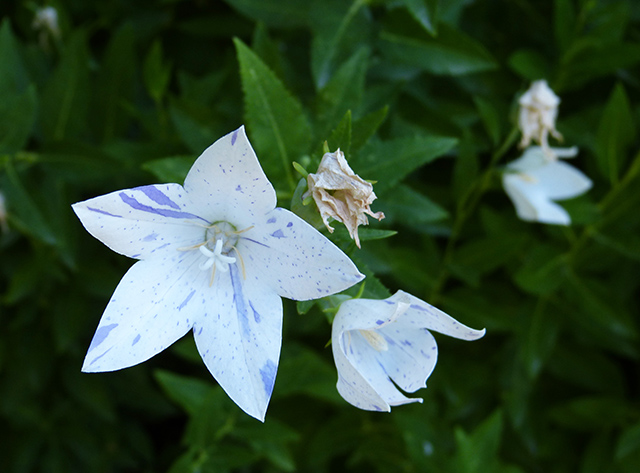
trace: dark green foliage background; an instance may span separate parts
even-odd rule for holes
[[[44,48],[31,23],[37,2],[3,0],[0,6],[0,191],[6,196],[10,231],[0,235],[0,472],[75,472],[376,471],[482,473],[602,472],[635,473],[640,465],[640,347],[638,338],[640,267],[640,159],[637,127],[640,116],[640,4],[632,0],[369,0],[278,0],[50,1],[58,10],[62,36]],[[206,146],[243,123],[283,206],[305,214],[311,209],[300,205],[294,160],[314,172],[326,139],[332,151],[340,145],[357,174],[377,181],[374,211],[383,210],[388,218],[361,231],[363,249],[357,250],[341,226],[332,236],[368,275],[364,295],[377,298],[401,288],[436,305],[471,327],[488,329],[485,338],[469,343],[437,335],[441,357],[421,403],[396,408],[389,414],[362,412],[344,402],[335,391],[336,374],[329,347],[328,300],[319,305],[286,302],[283,351],[273,398],[264,425],[242,413],[219,388],[198,357],[190,336],[143,365],[110,374],[80,374],[83,357],[109,296],[132,261],[113,253],[89,236],[72,213],[70,203],[119,189],[157,182],[181,182],[191,163]],[[569,228],[520,222],[500,185],[499,168],[519,155],[515,125],[518,96],[538,78],[545,78],[562,99],[558,124],[567,145],[581,147],[574,164],[594,179],[594,188],[584,196],[563,203],[575,223]]]

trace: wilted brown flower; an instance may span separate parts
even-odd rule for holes
[[[346,227],[351,237],[360,249],[360,243],[358,232],[358,225],[368,225],[367,214],[379,220],[385,218],[382,212],[373,213],[370,208],[371,203],[376,199],[372,184],[362,179],[352,171],[346,160],[343,153],[339,148],[336,152],[324,154],[316,174],[311,173],[307,176],[308,190],[302,198],[312,196],[315,201],[325,225],[330,232],[335,231],[329,224],[329,217],[342,222]]]

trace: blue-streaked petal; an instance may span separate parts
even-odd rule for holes
[[[232,264],[227,272],[217,274],[213,285],[202,300],[198,302],[202,315],[194,324],[194,334],[197,347],[208,369],[232,400],[249,415],[263,421],[274,385],[280,352],[282,333],[282,303],[280,297],[267,286],[259,281],[247,281],[243,279],[242,273],[237,264]]]
[[[73,204],[73,209],[87,231],[114,251],[133,258],[143,259],[163,251],[174,251],[178,247],[190,245],[203,240],[204,227],[208,222],[193,213],[191,202],[182,186],[175,184],[161,184],[122,190]]]
[[[195,299],[199,286],[205,284],[206,274],[198,269],[199,252],[177,252],[171,257],[136,262],[125,275],[117,287],[101,319],[86,356],[82,370],[86,372],[112,371],[135,365],[148,359],[166,348],[189,331],[200,315]]]
[[[402,314],[406,309],[408,305],[399,301],[392,300],[389,298],[383,300],[361,299],[351,299],[344,302],[340,305],[339,311],[334,319],[333,324],[339,331],[362,330],[377,329],[394,320]]]
[[[344,352],[345,346],[343,332],[338,336],[334,325],[334,334],[332,337],[332,348],[334,359],[338,373],[337,389],[341,396],[348,402],[361,409],[375,411],[390,411],[390,406],[376,391],[369,383],[351,363],[347,358]]]
[[[296,300],[307,300],[319,298],[339,292],[355,284],[364,278],[355,265],[341,250],[306,222],[288,210],[277,208],[256,221],[254,228],[242,235],[237,247],[244,260],[248,277],[251,275],[269,285],[281,296]]]
[[[485,330],[475,330],[459,322],[452,317],[422,300],[414,296],[403,291],[398,291],[387,300],[409,304],[409,306],[403,314],[396,320],[392,323],[399,329],[410,330],[418,328],[423,328],[447,335],[456,338],[469,341],[478,339],[485,335]]]
[[[374,353],[377,361],[384,368],[384,372],[391,378],[396,385],[406,392],[414,392],[419,389],[426,387],[426,381],[433,371],[437,361],[437,345],[433,336],[427,329],[403,328],[402,325],[394,322],[380,328],[378,332],[386,341],[386,351],[381,351]]]
[[[388,352],[377,351],[365,338],[360,331],[353,331],[345,332],[343,336],[343,349],[346,357],[351,364],[362,376],[367,382],[389,406],[399,405],[414,402],[422,402],[421,398],[409,398],[400,392],[396,386],[392,383],[384,366],[381,362],[381,358]]]
[[[254,220],[274,208],[276,204],[275,190],[265,175],[247,137],[243,126],[233,132],[221,138],[208,148],[203,153],[196,161],[186,177],[184,186],[196,206],[197,213],[213,221],[226,220],[241,229],[254,225]]]

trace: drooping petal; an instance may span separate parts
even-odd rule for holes
[[[187,332],[200,315],[199,310],[194,301],[194,297],[205,280],[204,273],[198,269],[199,252],[175,252],[174,256],[165,258],[155,258],[135,263],[121,280],[105,310],[87,353],[82,370],[86,372],[112,371],[135,365],[148,359],[168,347]]]
[[[245,133],[243,126],[233,132],[221,138],[208,148],[203,153],[196,161],[185,179],[184,187],[196,205],[197,213],[213,222],[222,220],[230,222],[241,229],[254,225],[254,220],[274,208],[276,204],[276,196],[275,191],[262,169]]]
[[[363,335],[359,330],[345,332],[343,336],[343,349],[346,357],[351,364],[362,376],[367,382],[388,405],[392,406],[415,402],[422,402],[421,398],[409,398],[402,394],[398,389],[391,381],[384,365],[380,362],[389,352],[381,352],[376,350]]]
[[[203,315],[197,319],[193,329],[198,350],[208,369],[232,400],[249,415],[263,421],[274,385],[281,345],[282,329],[282,303],[280,297],[267,286],[258,281],[244,280],[237,264],[229,266],[229,271],[216,275],[216,280],[199,305],[199,310]]]
[[[344,353],[344,343],[334,335],[332,346],[333,353],[338,375],[337,390],[344,399],[351,404],[361,409],[375,411],[390,411],[390,406],[375,390],[369,383],[351,363]]]
[[[208,222],[192,212],[192,205],[184,189],[179,184],[161,184],[122,190],[73,204],[72,207],[87,231],[114,251],[132,258],[143,259],[167,249],[174,252],[177,247],[185,246],[203,240],[204,227]]]
[[[398,291],[387,300],[398,302],[408,303],[409,307],[397,320],[393,322],[396,327],[404,329],[423,328],[463,340],[475,340],[480,338],[485,335],[485,330],[475,330],[459,322],[452,317],[422,300],[410,294],[403,291]]]
[[[414,392],[419,389],[426,387],[426,381],[433,371],[437,361],[437,344],[432,334],[426,329],[407,328],[403,326],[401,318],[397,323],[392,323],[379,329],[378,333],[382,335],[386,341],[386,350],[375,353],[377,362],[383,367],[385,372],[394,382],[398,386],[406,392]]]
[[[569,225],[571,221],[568,213],[559,205],[550,200],[536,183],[528,180],[517,174],[505,174],[503,177],[503,185],[506,192],[514,204],[518,217],[526,221],[535,221],[543,223],[565,225]]]
[[[581,171],[570,165],[561,161],[554,161],[530,173],[533,178],[537,180],[541,189],[542,193],[552,200],[560,200],[569,199],[581,195],[592,187],[592,181],[584,175]]]
[[[255,228],[243,234],[238,244],[238,249],[244,260],[248,277],[253,276],[268,285],[279,295],[293,300],[308,300],[322,297],[339,292],[355,284],[364,278],[352,261],[337,247],[306,222],[288,210],[276,208],[255,222]]]

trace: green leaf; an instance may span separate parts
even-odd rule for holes
[[[640,460],[640,422],[624,429],[619,438],[615,452],[615,459],[619,462],[628,462],[629,460],[634,461],[637,467],[637,461]]]
[[[407,175],[421,166],[432,161],[450,151],[457,143],[456,138],[429,136],[425,137],[417,136],[409,138],[399,138],[384,142],[373,142],[366,146],[356,155],[352,157],[350,164],[353,170],[364,179],[377,181],[375,187],[376,193],[382,194],[391,189]]]
[[[182,183],[194,162],[194,158],[191,156],[174,156],[145,162],[142,166],[142,168],[154,174],[160,182],[171,183]]]
[[[237,10],[252,19],[263,22],[270,27],[281,28],[294,28],[307,27],[310,20],[309,15],[310,1],[304,0],[280,0],[273,2],[262,0],[224,0]]]
[[[551,77],[551,67],[547,59],[537,50],[523,49],[519,49],[512,54],[508,60],[509,67],[522,78],[528,81],[534,81],[543,78]]]
[[[310,0],[311,5],[310,16],[313,20],[312,25],[314,33],[311,52],[311,67],[314,80],[317,88],[323,88],[333,76],[336,65],[346,57],[351,56],[356,49],[366,42],[368,31],[368,20],[363,8],[368,0]]]
[[[398,184],[393,191],[389,193],[385,199],[377,201],[373,204],[376,209],[384,212],[385,216],[385,222],[388,226],[394,224],[415,227],[422,224],[439,221],[448,217],[448,212],[429,198],[421,193],[403,184]]]
[[[455,438],[458,451],[455,459],[458,468],[455,471],[462,473],[478,473],[490,471],[496,471],[495,468],[502,430],[502,412],[496,411],[474,430],[472,434],[467,434],[460,428],[455,429]]]
[[[348,110],[326,141],[329,150],[337,150],[338,148],[345,154],[345,158],[348,160],[350,156],[351,141],[352,135],[352,129],[351,110]],[[320,151],[319,155],[323,156],[324,154]],[[324,150],[324,142],[322,146]]]
[[[383,54],[391,63],[411,66],[438,75],[462,75],[476,73],[496,69],[498,65],[492,55],[478,42],[461,32],[450,27],[443,23],[437,38],[418,38],[408,37],[401,34],[386,32],[381,33],[382,40],[380,47]]]
[[[22,93],[16,94],[6,95],[0,105],[0,141],[0,154],[4,153],[11,154],[23,149],[30,135],[37,116],[37,99],[35,87],[32,85]]]
[[[609,179],[613,185],[617,182],[627,160],[627,148],[633,141],[635,137],[635,128],[629,100],[622,84],[617,84],[612,93],[603,113],[598,129],[596,147],[596,153],[600,169],[603,175]]]
[[[24,233],[36,239],[49,245],[55,245],[58,241],[55,233],[46,219],[42,211],[31,196],[32,190],[24,186],[20,177],[10,161],[5,164],[6,177],[0,174],[1,187],[7,200],[7,206],[11,209],[13,225],[20,229]]]
[[[45,86],[40,100],[41,108],[40,117],[44,135],[47,140],[58,141],[81,135],[86,129],[91,92],[89,79],[89,57],[86,45],[86,39],[83,31],[77,31],[68,39],[59,65]]]
[[[17,42],[11,28],[9,17],[5,17],[0,28],[0,96],[6,98],[10,97],[14,94],[23,93],[30,83],[29,77],[25,68]]]
[[[538,245],[527,253],[524,263],[516,273],[514,279],[518,286],[527,292],[538,295],[548,295],[555,291],[562,283],[566,278],[566,272],[567,266],[565,256],[561,252],[554,248],[543,245]]]
[[[135,49],[135,38],[133,24],[126,23],[117,30],[108,44],[96,82],[95,105],[91,115],[94,120],[97,132],[103,141],[110,141],[125,130],[128,124],[129,115],[123,106],[124,103],[128,103],[132,100],[134,89],[137,60]]]
[[[169,82],[171,71],[171,67],[163,62],[163,58],[162,45],[159,40],[155,40],[145,60],[143,70],[144,78],[146,87],[149,94],[156,103],[160,103],[166,92]]]
[[[473,100],[480,114],[480,116],[487,132],[494,146],[497,146],[500,142],[502,134],[502,115],[491,101],[479,96],[474,96]]]
[[[428,33],[434,36],[437,36],[438,16],[438,0],[402,0],[405,6],[411,14],[425,29]]]
[[[245,99],[246,120],[249,127],[251,140],[257,150],[266,173],[277,189],[292,191],[295,187],[292,163],[309,150],[311,139],[310,127],[298,100],[287,91],[282,83],[268,67],[241,41],[237,38],[233,40],[236,47]]]
[[[573,41],[576,30],[576,14],[573,6],[571,0],[554,0],[554,22],[555,38],[558,45],[558,49],[561,53],[567,51]]]
[[[368,49],[363,47],[358,50],[352,57],[341,66],[323,88],[319,91],[317,113],[320,130],[327,130],[335,126],[335,124],[348,110],[355,111],[359,108],[362,98],[369,53]]]
[[[182,141],[187,147],[191,151],[195,154],[201,153],[220,137],[213,130],[210,123],[189,113],[189,111],[180,107],[178,103],[171,103],[169,107],[169,111],[171,119]]]
[[[388,111],[388,107],[385,107],[370,113],[352,122],[352,126],[351,153],[357,153],[368,141],[376,132],[386,118]]]
[[[215,389],[215,385],[197,378],[189,377],[180,375],[164,370],[157,370],[153,373],[156,379],[168,396],[171,399],[179,405],[192,416],[198,415],[204,403],[211,392]]]

